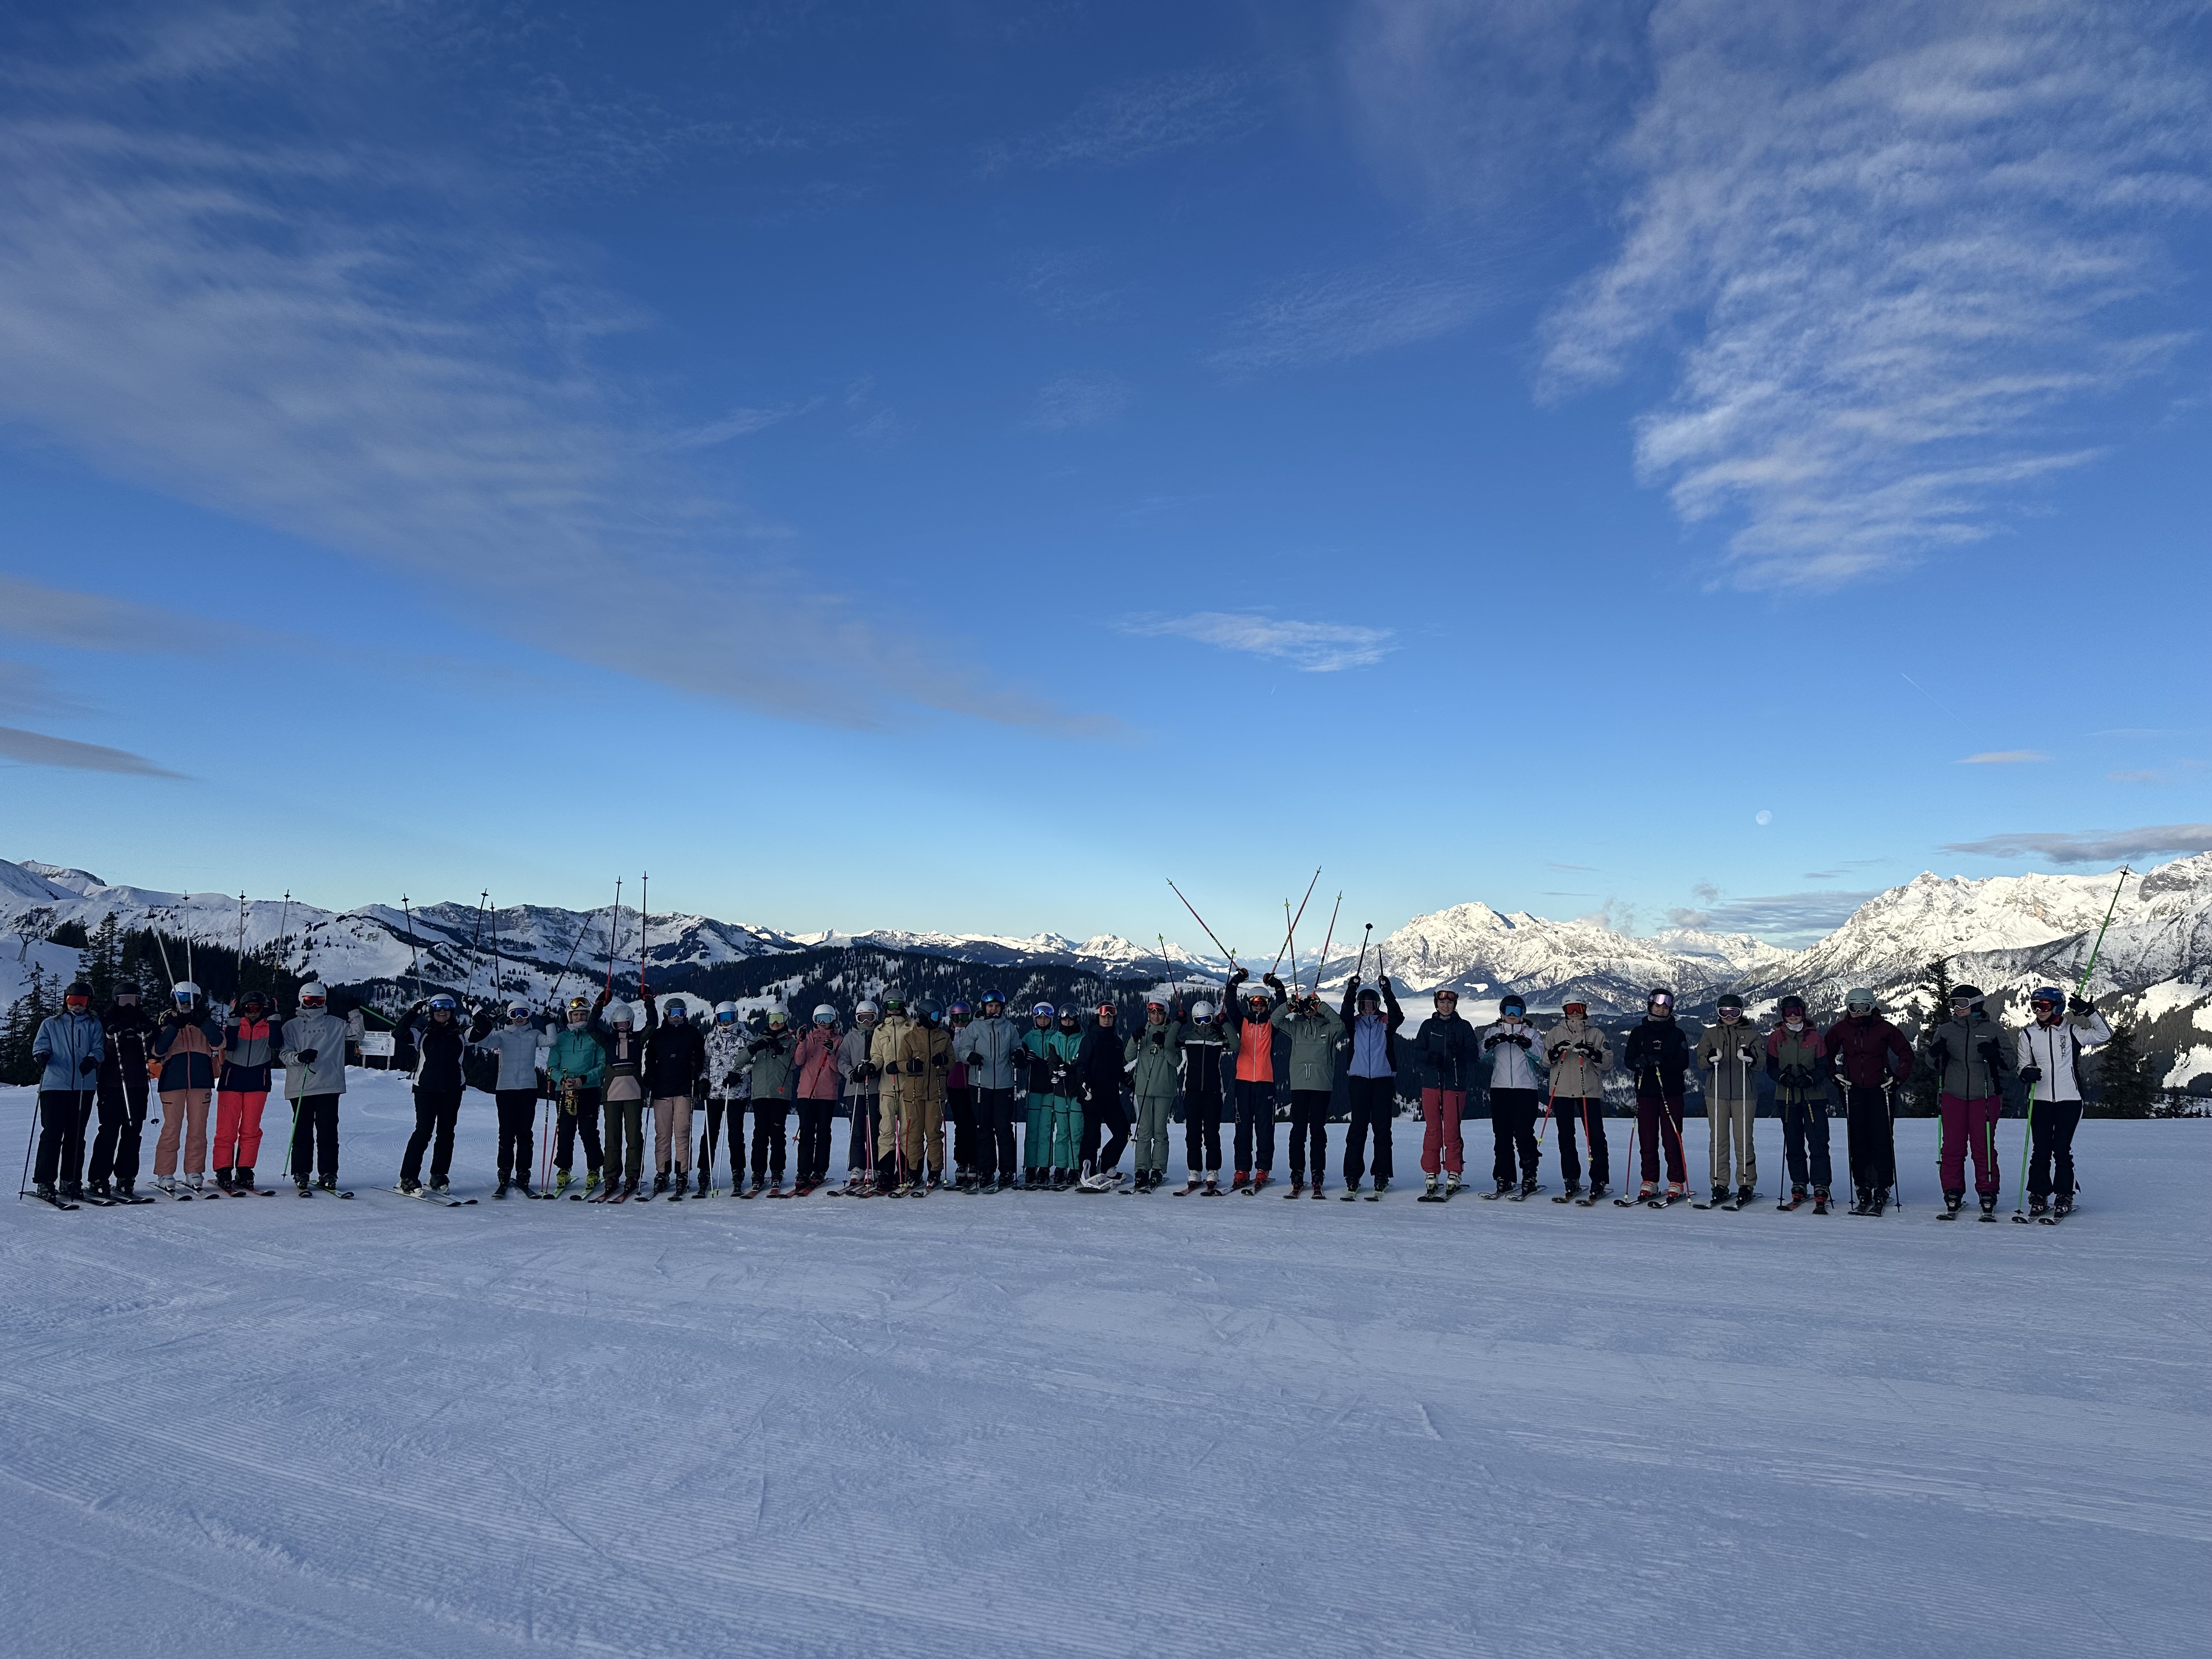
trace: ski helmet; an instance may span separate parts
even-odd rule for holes
[[[629,1028],[634,1024],[634,1012],[626,1003],[618,1003],[611,1007],[608,1016],[610,1024],[617,1027]]]
[[[428,999],[427,1004],[428,1008],[433,1012],[443,1011],[451,1013],[458,1011],[458,1003],[452,995],[441,992]]]
[[[1727,993],[1719,996],[1717,1001],[1717,1008],[1723,1011],[1733,1009],[1741,1012],[1745,1006],[1743,998],[1739,994],[1733,993]]]
[[[729,1024],[737,1023],[738,1011],[736,1003],[732,1000],[724,1000],[715,1005],[714,1012],[715,1023],[721,1024]]]
[[[886,1012],[900,1015],[907,1011],[907,1000],[902,993],[894,992],[886,992],[884,997],[884,1006]]]
[[[300,988],[298,994],[298,1005],[303,1009],[325,1007],[327,1003],[327,989],[319,981],[309,981]],[[118,997],[122,990],[118,987]]]
[[[1807,1005],[1802,997],[1792,994],[1783,997],[1778,1006],[1778,1015],[1785,1019],[1794,1016],[1802,1019],[1808,1016]]]
[[[1865,1014],[1873,1012],[1876,1000],[1872,988],[1855,986],[1846,992],[1845,1001],[1847,1010],[1855,1014]]]
[[[1382,1004],[1379,990],[1372,988],[1364,988],[1358,993],[1358,1004],[1363,1009],[1370,1008],[1379,1010]]]
[[[1662,1010],[1671,1014],[1674,1000],[1673,992],[1664,988],[1655,988],[1650,992],[1647,1002],[1647,1010]]]
[[[178,1007],[189,1010],[199,1006],[202,996],[201,988],[195,982],[189,981],[177,981],[172,988],[172,1000]]]
[[[1244,1000],[1249,1004],[1267,1005],[1271,1000],[1270,995],[1265,989],[1256,988],[1245,994]]]
[[[589,999],[580,994],[571,997],[566,1006],[568,1012],[572,1016],[581,1015],[588,1017],[592,1006]]]
[[[118,982],[115,988],[115,996],[118,1002],[122,1003],[126,998],[134,1002],[142,995],[141,987],[136,981],[125,980]]]
[[[89,1006],[92,993],[89,984],[81,979],[71,981],[64,993],[63,1000],[65,1006]]]
[[[517,1000],[509,1002],[506,1010],[506,1017],[512,1024],[527,1020],[531,1011],[524,1002]]]
[[[879,1012],[877,1004],[872,1000],[863,999],[855,1006],[854,1014],[856,1022],[866,1024],[875,1020]]]
[[[815,1024],[820,1026],[833,1026],[836,1018],[836,1011],[831,1005],[817,1005],[812,1011],[811,1018]]]
[[[1060,1029],[1066,1031],[1074,1031],[1079,1028],[1079,1016],[1073,1007],[1061,1012],[1057,1021]]]
[[[1440,988],[1432,994],[1432,1000],[1438,1006],[1449,1001],[1455,1006],[1458,999],[1458,992],[1448,987]]]
[[[1102,1000],[1097,1004],[1096,1012],[1101,1018],[1113,1018],[1117,1013],[1117,1006],[1112,1000]]]
[[[917,1000],[911,1012],[925,1026],[935,1026],[943,1017],[943,1007],[933,999],[925,998]]]
[[[973,1012],[969,1003],[963,1000],[957,999],[945,1008],[945,1017],[956,1024],[972,1018]]]
[[[687,1018],[686,1005],[679,999],[672,999],[666,1004],[666,1018],[670,1022],[681,1023]]]
[[[768,1024],[771,1030],[787,1025],[789,1018],[787,1010],[778,1008],[769,1011]]]
[[[1216,1012],[1213,1003],[1201,1000],[1193,1004],[1190,1012],[1194,1023],[1209,1023],[1213,1019]]]
[[[1033,1018],[1052,1020],[1056,1015],[1056,1010],[1054,1005],[1048,1002],[1041,1001],[1033,1006],[1031,1012]]]
[[[1972,1005],[1978,1004],[1983,1000],[1984,994],[1980,988],[1969,984],[1960,984],[1953,987],[1949,994],[1949,1000],[1954,1005],[1963,1003]]]
[[[1526,1015],[1526,1002],[1518,994],[1508,994],[1500,1002],[1500,1017]]]
[[[1169,1012],[1168,1004],[1155,996],[1147,1000],[1145,1005],[1146,1012],[1149,1013],[1156,1009],[1164,1014]]]
[[[1003,1012],[1006,1004],[1006,997],[995,990],[987,990],[980,1000],[980,1006],[986,1011],[994,1006],[998,1006]]]
[[[2047,1004],[2054,1008],[2063,1006],[2065,994],[2057,988],[2041,987],[2032,992],[2029,1000],[2031,1006]]]
[[[1588,1012],[1588,1004],[1579,999],[1565,1002],[1562,1012],[1564,1016],[1569,1018],[1586,1018]]]

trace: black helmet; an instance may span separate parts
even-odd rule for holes
[[[1778,1014],[1785,1018],[1794,1014],[1802,1018],[1808,1014],[1808,1006],[1802,997],[1792,994],[1783,997],[1778,1006]]]
[[[143,994],[139,983],[134,980],[126,979],[118,982],[114,988],[115,994],[118,998],[125,995],[139,996]]]
[[[1737,994],[1729,993],[1721,995],[1717,1000],[1717,1007],[1723,1010],[1732,1008],[1741,1011],[1745,1006],[1743,998]]]
[[[943,1011],[939,1004],[933,1000],[924,998],[915,1005],[914,1012],[924,1025],[936,1025],[942,1017]]]
[[[1954,1003],[1962,1001],[1976,1003],[1983,1000],[1984,994],[1980,988],[1969,984],[1959,984],[1953,987],[1949,994],[1949,1000]]]

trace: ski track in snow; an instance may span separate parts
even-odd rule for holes
[[[1399,1186],[1382,1205],[1031,1195],[606,1206],[489,1201],[492,1105],[467,1097],[454,1172],[476,1207],[438,1210],[386,1192],[411,1115],[398,1080],[356,1073],[341,1115],[349,1203],[281,1196],[59,1214],[31,1202],[4,1206],[5,1325],[0,1372],[0,1619],[22,1655],[470,1655],[1585,1654],[1656,1641],[1718,1653],[2200,1653],[2212,1605],[2212,1282],[2200,1209],[2212,1123],[2087,1123],[2080,1133],[2085,1212],[2057,1230],[1934,1221],[1933,1123],[1900,1125],[1908,1210],[1902,1218],[1488,1203],[1416,1206],[1418,1125],[1398,1125]],[[0,1127],[26,1134],[31,1091],[3,1090]],[[1779,1173],[1779,1125],[1760,1121],[1765,1190]],[[280,1163],[286,1118],[272,1103],[262,1175]],[[1471,1121],[1470,1174],[1486,1167],[1487,1124]]]

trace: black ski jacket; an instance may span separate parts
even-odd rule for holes
[[[99,1093],[110,1099],[125,1098],[143,1109],[149,1091],[150,1042],[155,1026],[142,1005],[112,1005],[100,1016],[106,1039],[104,1051],[97,1077]]]
[[[642,1078],[648,1099],[693,1095],[706,1068],[705,1046],[702,1034],[688,1023],[658,1024],[643,1036]]]
[[[1647,1089],[1656,1071],[1662,1094],[1679,1097],[1684,1091],[1684,1075],[1692,1058],[1691,1043],[1678,1023],[1671,1019],[1654,1019],[1648,1017],[1631,1030],[1624,1045],[1623,1061],[1640,1093]]]
[[[1127,1034],[1118,1026],[1109,1030],[1094,1024],[1083,1035],[1076,1061],[1076,1072],[1088,1099],[1102,1102],[1114,1100],[1121,1092],[1124,1081],[1124,1047]]]
[[[460,1094],[465,1090],[463,1056],[469,1029],[457,1018],[441,1023],[419,1008],[411,1014],[408,1025],[414,1034],[418,1059],[414,1078],[415,1088],[428,1092]]]
[[[1474,1074],[1474,1067],[1480,1051],[1474,1027],[1455,1012],[1449,1016],[1432,1015],[1423,1021],[1414,1038],[1415,1055],[1421,1088],[1463,1092],[1469,1091]]]

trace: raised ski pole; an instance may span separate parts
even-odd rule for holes
[[[1170,962],[1163,933],[1155,933],[1164,971],[1170,975],[1170,1007],[1179,1002],[1180,990],[1179,980],[1172,978],[1172,967]],[[1178,1019],[1181,1014],[1177,1008],[1176,1012]]]
[[[1363,940],[1354,978],[1357,981],[1364,973],[1364,958],[1371,933],[1373,924],[1370,922],[1364,925]]]
[[[649,932],[649,872],[642,872],[641,879],[640,921],[641,932],[639,944],[637,984],[641,1000],[645,996],[647,985],[644,964],[646,959],[647,935]]]
[[[499,918],[497,910],[495,906],[491,911],[493,962],[493,976],[492,989],[494,1002],[503,1004],[503,994],[501,983],[502,967],[499,931]],[[501,1012],[504,1018],[503,1006]]]
[[[1316,965],[1316,977],[1313,990],[1317,996],[1321,988],[1321,981],[1325,970],[1328,951],[1333,940],[1334,924],[1340,909],[1342,894],[1340,890],[1337,895],[1325,936],[1323,947]]]
[[[245,957],[243,948],[243,937],[246,921],[246,895],[242,890],[239,896],[240,905],[234,951],[234,1000],[242,1000],[245,979]]]
[[[1291,917],[1290,902],[1285,898],[1284,904],[1288,928],[1285,947],[1279,954],[1275,965],[1279,968],[1285,951],[1289,954],[1293,972],[1292,989],[1295,993],[1298,986],[1298,975],[1297,959],[1294,944],[1295,920]]]
[[[1233,969],[1238,968],[1234,954],[1224,945],[1171,878],[1168,878],[1168,884],[1199,924],[1208,938],[1222,953]]]
[[[2101,951],[2102,941],[2131,870],[2124,865],[2089,958],[2077,981],[2074,995],[2077,1000],[2083,996]],[[2023,1140],[2023,1149],[2016,1188],[2015,1216],[2022,1212],[2027,1182],[2033,1117],[2036,1094],[2035,1085],[2030,1085]]]
[[[590,917],[587,916],[580,925],[564,964],[549,992],[545,1006],[550,1012],[557,1010],[557,994],[560,988],[574,963],[582,939],[588,929]]]
[[[609,937],[608,965],[603,997],[607,1000],[611,999],[611,983],[618,943],[622,878],[617,877]]]
[[[416,939],[411,919],[411,908],[408,896],[403,893],[403,912],[407,920],[409,941],[410,948],[410,975],[414,978],[417,1000],[421,1000],[422,989],[419,969],[419,957],[416,947]]]
[[[1285,899],[1285,906],[1289,922],[1286,931],[1285,951],[1290,948],[1290,936],[1294,935],[1296,924],[1302,917],[1317,880],[1321,868],[1317,866],[1313,877],[1310,879],[1309,887],[1301,901],[1295,915],[1289,915],[1290,906]],[[1279,951],[1273,971],[1279,969],[1282,961],[1283,952]],[[1296,976],[1296,963],[1293,960],[1294,980]]]
[[[279,939],[282,942],[279,948],[282,953],[280,966],[288,971],[290,958],[289,922],[289,894],[287,889],[283,896],[283,905],[280,918]]]

